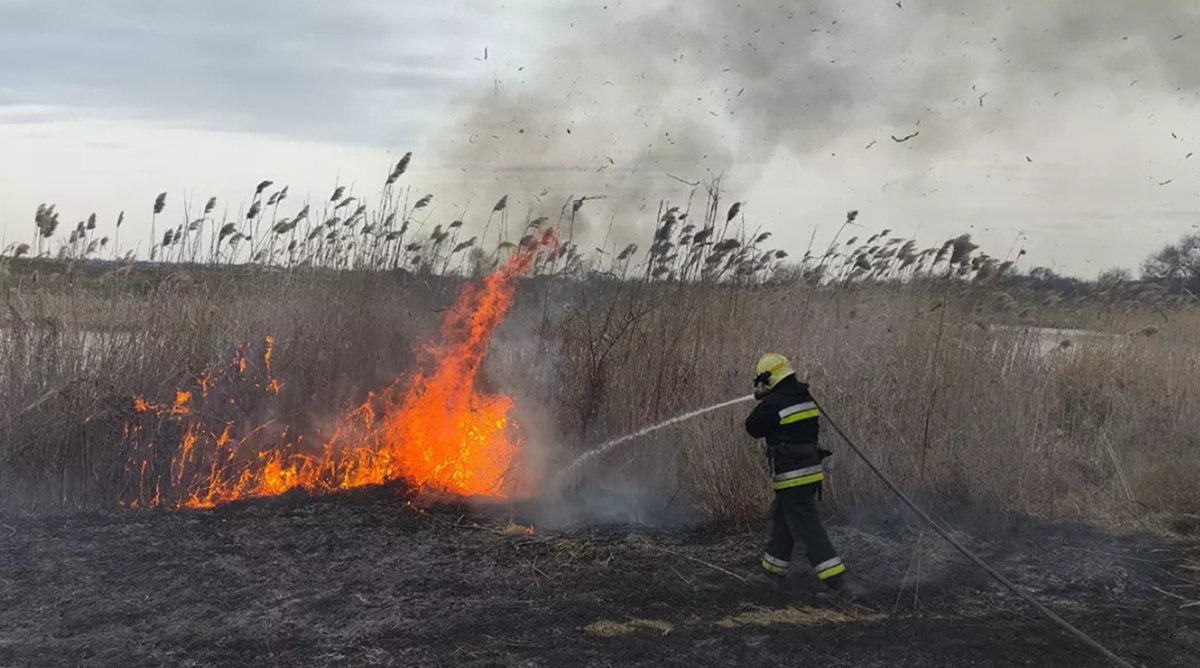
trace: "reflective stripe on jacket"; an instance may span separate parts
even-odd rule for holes
[[[783,379],[763,397],[747,418],[745,425],[747,431],[753,438],[765,438],[773,474],[772,487],[776,490],[817,483],[825,479],[821,461],[828,453],[818,448],[819,428],[819,410],[813,400],[807,385],[799,381],[793,375]]]

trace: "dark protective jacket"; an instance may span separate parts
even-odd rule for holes
[[[818,447],[819,427],[819,412],[809,392],[809,386],[792,375],[781,380],[764,396],[746,419],[746,430],[753,438],[765,438],[773,473],[773,488],[777,490],[820,482],[824,477],[821,461],[831,453]]]

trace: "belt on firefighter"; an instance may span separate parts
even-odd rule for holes
[[[780,425],[792,424],[803,420],[815,418],[819,416],[819,410],[814,402],[804,402],[790,406],[779,411]]]
[[[824,480],[824,471],[821,465],[812,466],[783,472],[775,474],[772,479],[772,486],[774,490],[781,490],[799,486],[814,484]]]
[[[840,557],[835,557],[816,565],[814,569],[819,579],[824,580],[840,574],[844,573],[846,569]]]

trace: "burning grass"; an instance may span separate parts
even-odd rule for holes
[[[208,507],[244,498],[277,495],[296,489],[319,493],[383,483],[400,477],[416,487],[470,496],[503,497],[522,485],[519,464],[521,436],[509,416],[513,400],[505,395],[480,392],[477,378],[492,334],[512,304],[517,278],[530,267],[539,252],[553,245],[553,234],[546,231],[498,270],[464,286],[455,305],[447,312],[438,337],[419,346],[417,369],[337,419],[330,435],[302,433],[275,418],[259,423],[229,418],[227,408],[240,409],[236,391],[247,389],[262,400],[280,392],[284,383],[272,374],[273,337],[265,337],[261,356],[252,371],[245,349],[239,346],[231,362],[216,372],[203,371],[188,388],[176,390],[173,402],[157,404],[137,396],[133,403],[137,417],[124,426],[125,441],[130,449],[129,468],[137,483],[123,503],[132,506]]]

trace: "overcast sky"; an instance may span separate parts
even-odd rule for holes
[[[122,245],[148,232],[150,204],[160,190],[168,193],[167,215],[183,220],[185,202],[196,212],[211,195],[236,212],[263,178],[290,185],[291,203],[327,198],[335,183],[350,185],[369,199],[400,154],[415,151],[410,184],[435,195],[434,218],[482,220],[500,194],[508,194],[515,210],[557,210],[567,195],[605,195],[608,199],[590,204],[592,243],[634,241],[648,228],[660,198],[684,198],[688,189],[665,174],[693,180],[724,173],[729,199],[745,199],[748,223],[772,231],[777,246],[801,254],[815,229],[819,241],[833,233],[847,209],[860,209],[865,232],[888,228],[930,244],[969,231],[994,256],[1026,246],[1030,262],[1089,277],[1110,265],[1136,266],[1146,254],[1200,224],[1200,137],[1200,10],[1197,2],[1050,1],[1037,3],[957,3],[950,0],[807,0],[780,4],[701,0],[690,3],[443,0],[438,2],[283,0],[0,0],[0,246],[34,239],[33,214],[40,202],[56,203],[68,228],[94,211],[104,227],[127,210]]]

